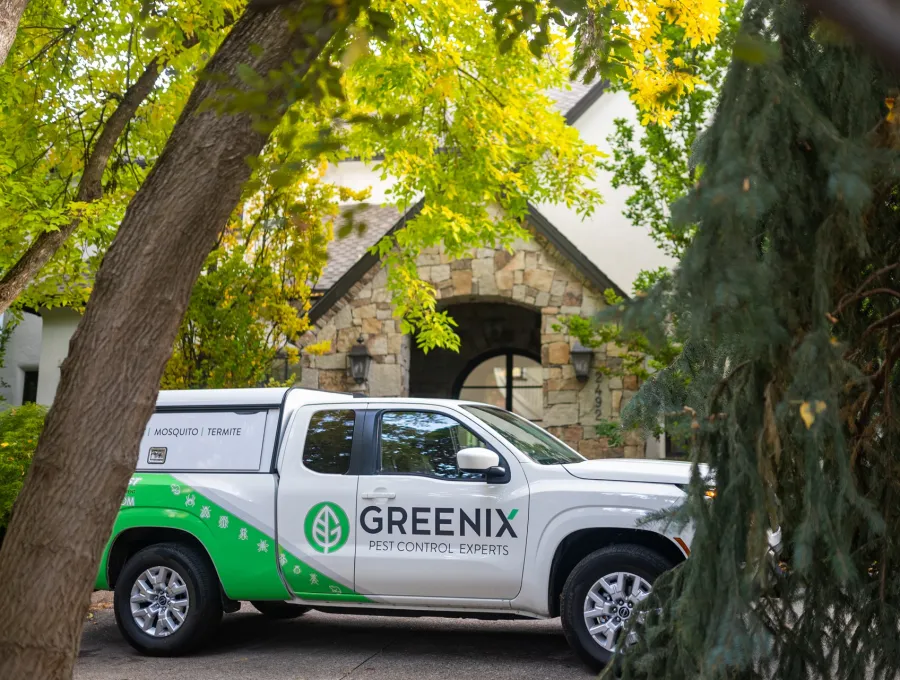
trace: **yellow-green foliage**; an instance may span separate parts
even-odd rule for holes
[[[28,306],[84,306],[97,267],[112,239],[126,207],[157,158],[195,82],[198,72],[223,38],[232,16],[243,8],[243,1],[166,2],[164,7],[138,0],[120,0],[99,4],[91,0],[33,0],[27,8],[8,59],[0,71],[0,215],[0,273],[6,272],[41,233],[58,229],[78,216],[81,220],[78,228],[16,303]],[[117,142],[103,175],[101,199],[89,202],[76,201],[79,180],[98,136],[127,91],[154,59],[166,69]]]

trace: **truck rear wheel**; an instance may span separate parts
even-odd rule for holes
[[[119,629],[129,644],[142,653],[157,656],[174,656],[190,652],[207,642],[216,629],[222,617],[222,606],[217,575],[209,564],[206,555],[191,546],[177,543],[162,543],[142,549],[127,561],[116,582],[114,601],[115,618]]]
[[[593,552],[576,565],[565,583],[561,597],[561,619],[565,635],[571,647],[591,669],[600,670],[610,662],[617,648],[627,643],[624,631],[632,614],[640,603],[648,596],[657,577],[674,566],[661,556],[645,547],[633,545],[614,545]]]
[[[279,620],[284,620],[296,618],[308,612],[310,608],[302,605],[281,601],[251,601],[251,604],[262,614],[268,618]]]

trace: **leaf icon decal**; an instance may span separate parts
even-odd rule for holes
[[[314,505],[307,513],[305,523],[305,535],[311,547],[318,552],[329,554],[339,550],[347,541],[349,530],[349,523],[346,513],[336,504],[326,501]]]
[[[324,506],[318,513],[315,518],[314,523],[313,533],[323,552],[327,554],[329,550],[339,543],[342,534],[338,519],[332,509],[328,506]]]

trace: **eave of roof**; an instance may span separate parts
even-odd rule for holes
[[[368,250],[351,266],[316,302],[310,309],[308,314],[310,320],[313,324],[326,313],[333,305],[347,294],[355,283],[361,279],[367,272],[379,262],[379,258]],[[400,216],[396,223],[384,235],[392,235],[420,212],[424,204],[424,199],[420,199],[416,204]]]
[[[626,292],[607,276],[567,238],[541,213],[533,205],[529,204],[529,220],[537,232],[542,236],[562,255],[575,265],[576,269],[600,292],[611,289],[619,296],[625,299],[629,298]]]
[[[606,80],[601,80],[594,84],[577,103],[566,112],[565,117],[567,124],[572,125],[593,105],[606,90],[610,83]]]
[[[567,258],[597,291],[601,292],[607,289],[611,289],[622,298],[628,299],[627,293],[608,277],[547,219],[533,205],[529,204],[528,221],[539,235],[546,239],[563,257]],[[379,258],[367,250],[364,255],[323,294],[309,310],[309,319],[314,324],[320,319],[341,299],[345,296],[360,279],[379,262]],[[385,235],[393,235],[420,212],[424,204],[423,198],[402,215]]]

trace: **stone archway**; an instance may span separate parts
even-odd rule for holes
[[[541,313],[537,310],[504,302],[479,301],[449,304],[444,307],[457,324],[456,330],[461,340],[460,351],[434,350],[426,354],[415,346],[410,351],[409,393],[411,397],[456,398],[462,380],[480,362],[493,356],[503,355],[508,352],[528,357],[540,364],[541,358]]]

